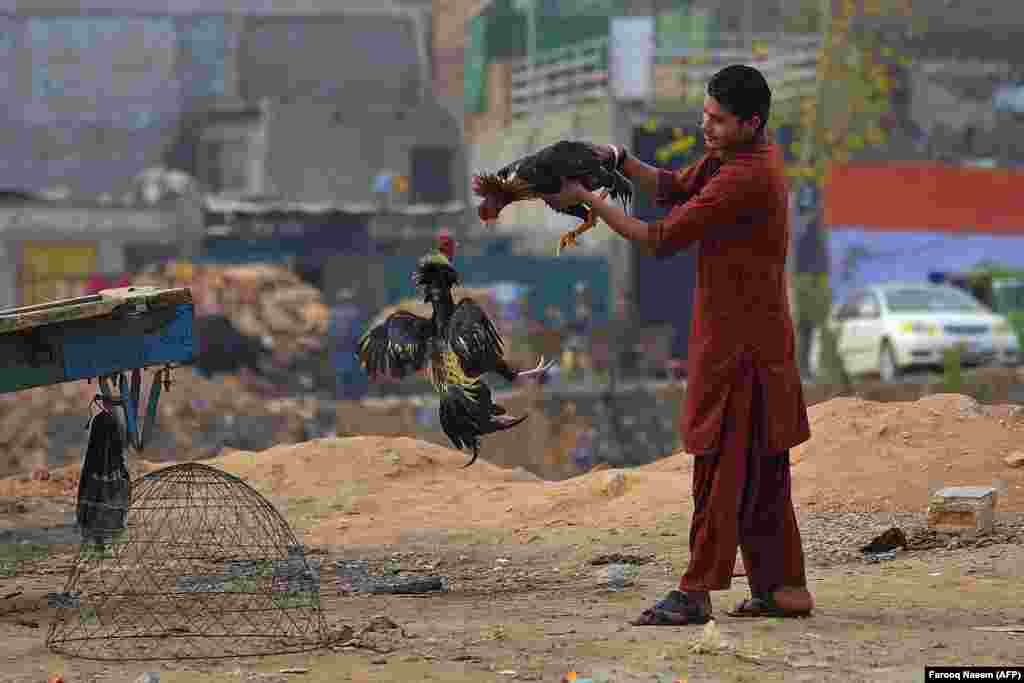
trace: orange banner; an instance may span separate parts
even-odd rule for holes
[[[1024,235],[1024,172],[1008,170],[950,166],[930,163],[902,163],[883,165],[847,165],[836,168],[830,175],[824,190],[826,224],[835,227],[861,227],[868,230],[891,231],[930,231]]]

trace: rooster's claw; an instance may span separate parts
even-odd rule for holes
[[[577,235],[576,231],[572,231],[565,234],[561,237],[556,251],[556,255],[560,255],[565,248],[571,246],[576,247],[578,244],[576,239]]]
[[[545,374],[554,366],[554,361],[546,361],[542,355],[537,366],[530,370],[522,371],[518,372],[517,377],[522,378]]]

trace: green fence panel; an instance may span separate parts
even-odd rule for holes
[[[464,96],[466,112],[483,113],[487,108],[487,44],[486,17],[477,15],[467,22],[467,43],[464,55]]]

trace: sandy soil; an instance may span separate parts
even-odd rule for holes
[[[103,664],[63,658],[45,651],[46,592],[61,590],[73,546],[54,546],[51,557],[0,577],[0,681],[42,681],[47,674],[64,673],[65,681],[130,680],[142,670],[161,671],[161,681],[408,681],[557,680],[572,668],[584,675],[608,674],[610,681],[746,680],[922,680],[925,663],[997,664],[1018,661],[1023,634],[973,629],[1024,623],[1024,472],[1004,460],[1020,447],[1024,413],[1018,406],[984,406],[960,395],[936,395],[908,403],[881,403],[843,397],[810,407],[813,439],[793,451],[795,494],[807,547],[811,585],[820,607],[811,620],[735,620],[723,612],[746,592],[745,578],[738,577],[731,590],[715,597],[717,633],[694,628],[638,629],[625,622],[672,586],[686,563],[691,457],[683,453],[628,471],[595,471],[560,482],[543,481],[525,471],[503,469],[482,461],[463,471],[464,453],[408,438],[357,437],[279,446],[261,453],[231,452],[205,462],[247,480],[284,514],[303,543],[322,552],[326,560],[363,558],[378,570],[390,562],[393,571],[445,574],[451,590],[421,597],[325,595],[325,608],[334,626],[364,627],[374,615],[386,615],[402,628],[375,633],[312,654],[200,663]],[[997,535],[974,542],[918,544],[889,562],[866,563],[856,549],[893,523],[920,537],[929,494],[941,485],[992,484],[999,490]],[[0,480],[0,544],[16,542],[25,527],[65,524],[74,489],[75,468],[64,468],[49,481]],[[602,566],[591,564],[599,555],[618,552],[652,559],[638,566],[634,586],[610,593]],[[305,675],[279,673],[287,667],[307,668]],[[163,466],[140,462],[138,472]]]

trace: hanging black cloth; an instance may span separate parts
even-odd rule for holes
[[[119,422],[111,412],[104,409],[99,411],[91,418],[87,428],[88,438],[83,458],[77,500],[77,523],[81,530],[84,539],[100,544],[109,543],[116,532],[124,529],[130,500],[130,476],[127,469],[124,440]]]

